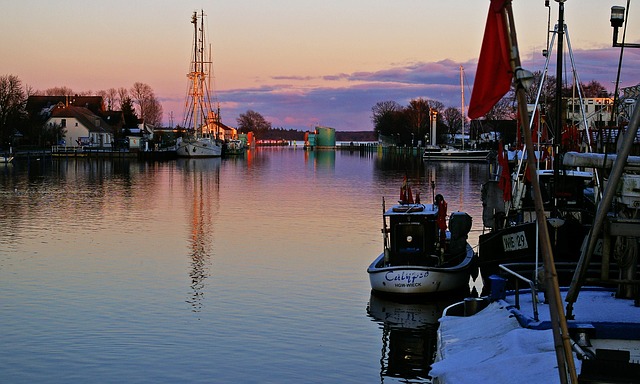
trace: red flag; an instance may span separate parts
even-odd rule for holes
[[[473,119],[483,116],[509,91],[513,75],[510,62],[510,51],[507,32],[502,11],[509,0],[491,0],[480,54],[468,113],[469,118]]]
[[[406,176],[405,176],[401,187],[400,194],[400,201],[398,201],[402,204],[413,204],[414,202],[411,189]]]

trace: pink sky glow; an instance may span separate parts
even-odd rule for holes
[[[64,85],[78,92],[127,87],[138,81],[151,85],[163,107],[165,124],[169,125],[171,112],[174,124],[181,124],[193,30],[190,22],[191,12],[203,8],[208,17],[207,33],[214,55],[215,87],[224,123],[235,127],[238,115],[251,109],[260,113],[277,128],[307,130],[316,125],[330,126],[340,130],[371,130],[371,107],[379,101],[393,100],[403,105],[418,97],[441,101],[446,106],[460,107],[459,65],[465,68],[465,99],[469,100],[490,0],[401,0],[392,2],[380,0],[306,0],[293,2],[286,0],[220,0],[204,4],[190,0],[171,2],[117,0],[98,3],[77,0],[47,1],[4,1],[0,18],[0,75],[17,75],[24,84],[38,90]],[[611,5],[627,6],[625,0],[566,0],[565,17],[580,79],[585,83],[595,79],[613,91],[619,50],[611,48],[612,34],[609,19]],[[531,71],[542,70],[545,63],[540,51],[546,46],[548,9],[542,0],[514,0],[513,5],[523,66]],[[626,49],[621,87],[640,84],[640,50]],[[626,42],[640,42],[640,20],[632,2]],[[558,2],[551,0],[551,29],[557,21]]]

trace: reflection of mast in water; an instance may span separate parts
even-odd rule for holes
[[[210,275],[209,269],[211,261],[213,238],[213,218],[219,207],[219,159],[185,159],[185,194],[192,196],[192,203],[190,208],[191,228],[190,244],[191,248],[190,257],[190,273],[192,294],[186,301],[191,304],[193,312],[200,312],[203,306],[205,281]]]
[[[436,348],[438,320],[444,308],[456,300],[451,300],[427,302],[399,302],[377,296],[372,293],[367,309],[368,315],[383,326],[380,366],[381,383],[385,381],[385,377],[390,378],[402,379],[402,382],[421,383],[432,383],[429,374],[431,365],[434,360]]]

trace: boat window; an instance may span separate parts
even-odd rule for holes
[[[424,251],[424,227],[418,223],[398,223],[395,229],[395,248],[398,253],[416,253]]]

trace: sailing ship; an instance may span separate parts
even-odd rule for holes
[[[436,144],[436,140],[435,119],[432,118],[431,137],[431,144],[426,146],[423,155],[423,159],[427,161],[454,161],[477,162],[486,162],[491,150],[481,149],[465,149],[465,109],[464,86],[464,71],[463,66],[460,66],[461,103],[461,127],[462,147],[458,148],[451,146],[441,146]]]
[[[222,141],[219,134],[220,120],[220,109],[214,110],[212,106],[210,84],[212,73],[212,61],[208,58],[205,62],[205,52],[206,42],[205,38],[204,11],[199,14],[194,11],[191,20],[194,29],[193,52],[191,60],[190,71],[187,76],[189,80],[187,96],[185,99],[184,116],[183,126],[188,130],[186,136],[179,138],[176,147],[178,157],[200,158],[205,157],[220,157],[222,153]]]

